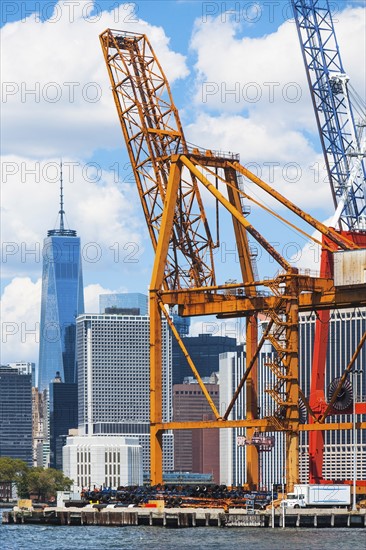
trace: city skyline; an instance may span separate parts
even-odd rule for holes
[[[37,362],[42,258],[42,237],[53,218],[48,205],[53,204],[58,193],[59,159],[64,158],[65,190],[70,221],[78,220],[78,231],[83,243],[81,254],[84,262],[86,312],[98,312],[98,294],[127,291],[146,292],[149,281],[152,252],[125,151],[98,41],[98,34],[108,26],[146,32],[164,66],[189,139],[204,146],[241,152],[242,162],[258,164],[262,171],[262,176],[306,209],[323,219],[331,215],[332,205],[328,185],[323,179],[321,153],[294,25],[286,20],[290,15],[274,10],[271,17],[265,5],[260,13],[242,11],[237,15],[229,15],[218,5],[208,11],[209,6],[170,2],[159,16],[150,2],[133,4],[136,9],[105,2],[102,9],[95,3],[94,19],[77,6],[72,13],[61,4],[51,3],[55,9],[40,13],[40,20],[35,19],[32,9],[24,15],[21,4],[16,15],[4,14],[3,31],[8,38],[4,43],[4,73],[6,81],[3,130],[8,134],[7,144],[3,144],[4,243],[2,264],[3,362],[23,360]],[[364,89],[365,65],[362,61],[363,9],[357,1],[337,6],[337,32],[344,60],[355,88]],[[273,230],[273,238],[287,254],[302,253],[306,240],[294,243],[294,235]],[[41,51],[40,59],[27,50],[27,63],[14,42],[20,30],[29,44]],[[71,40],[62,47],[64,36],[75,33],[88,48],[79,50]],[[301,89],[301,98],[297,101],[282,97],[292,81],[292,92]],[[262,97],[252,102],[247,85],[254,82]],[[14,133],[14,112],[22,113],[22,131]],[[302,170],[300,180],[292,179],[290,163],[297,163]],[[40,47],[44,43],[57,44],[58,65],[54,65],[55,51]],[[262,257],[259,262],[260,272],[275,268]],[[306,258],[316,267],[316,250],[309,249]],[[233,243],[227,242],[227,263],[233,259]],[[202,332],[202,321],[193,322],[192,333]],[[82,56],[83,63],[69,64],[70,55],[75,59]],[[171,8],[180,10],[181,18],[171,17]],[[211,52],[212,36],[220,38]],[[236,54],[227,59],[220,54],[229,51]],[[346,41],[352,26],[353,41]],[[28,67],[24,74],[19,73],[19,67]],[[28,60],[38,58],[37,66]]]
[[[366,53],[362,48],[366,18],[366,8],[355,2],[337,5],[327,17],[330,29],[335,23],[344,65],[313,67],[325,45],[313,44],[313,36],[301,45],[301,26],[296,14],[297,38],[291,13],[265,14],[264,4],[256,4],[262,15],[254,21],[255,10],[226,10],[226,4],[206,3],[185,5],[186,33],[178,36],[166,17],[158,25],[149,3],[90,5],[87,14],[79,4],[71,14],[60,0],[51,4],[53,17],[42,12],[4,23],[5,45],[14,46],[14,35],[37,36],[36,46],[69,32],[70,40],[61,51],[41,52],[37,65],[19,84],[13,68],[25,62],[16,49],[14,63],[7,65],[3,93],[5,113],[3,124],[9,138],[2,152],[2,173],[5,192],[2,291],[4,361],[33,364],[35,349],[39,350],[36,384],[44,402],[43,434],[35,451],[46,467],[63,469],[62,447],[71,428],[82,437],[133,436],[142,447],[144,479],[155,485],[163,482],[163,471],[174,470],[176,449],[193,457],[177,469],[204,473],[215,470],[215,480],[231,487],[248,483],[250,489],[267,488],[283,479],[290,494],[298,483],[354,482],[353,510],[356,506],[356,482],[362,479],[366,456],[363,432],[358,433],[358,385],[364,391],[361,344],[349,362],[366,320],[364,303],[357,293],[365,279],[365,250],[353,250],[348,238],[364,249],[365,209],[364,186],[357,187],[357,204],[363,202],[361,216],[348,197],[360,166],[364,104],[357,91],[366,89]],[[196,410],[200,428],[202,412],[198,389],[185,389],[187,371],[177,361],[190,354],[201,376],[220,368],[212,403],[202,382],[196,376],[217,421],[238,420],[237,427],[210,434],[171,431],[179,400],[173,401],[171,385],[177,381],[187,417]],[[16,122],[24,115],[24,135],[38,114],[37,139],[16,140],[9,121],[17,108]],[[41,246],[40,229],[51,215],[54,187],[60,180],[60,210]],[[345,141],[351,136],[350,152],[345,150],[338,180],[331,177],[338,166],[335,136]],[[196,317],[178,320],[176,351],[172,345],[169,325],[178,312]],[[344,423],[328,427],[334,434],[307,423],[331,421],[336,409]],[[214,339],[233,340],[221,356],[209,349]],[[70,208],[67,220],[63,202],[63,169],[66,173]],[[105,25],[127,29],[100,34],[105,64],[96,38]],[[111,474],[119,454],[107,457],[101,471]],[[348,91],[356,88],[355,111],[348,110]],[[325,8],[320,6],[305,33],[310,33]],[[266,327],[259,344],[255,334],[258,320]],[[81,467],[91,483],[91,457]],[[74,468],[79,468],[78,442],[74,440]],[[114,110],[105,68],[110,77],[117,114]],[[258,430],[272,430],[265,444]],[[347,210],[347,237],[343,218],[336,216]],[[87,269],[84,306],[83,263]],[[48,121],[55,120],[54,143]],[[334,307],[329,321],[322,309]],[[328,231],[315,218],[336,229]],[[329,97],[334,108],[328,119]],[[222,415],[236,387],[235,397]],[[356,38],[350,45],[350,30]]]

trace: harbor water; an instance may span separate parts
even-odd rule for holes
[[[282,529],[258,528],[229,528],[207,527],[171,529],[162,527],[138,526],[111,527],[89,526],[62,526],[28,525],[0,525],[0,550],[113,550],[151,550],[155,549],[164,550],[239,550],[243,548],[247,550],[334,550],[338,548],[345,550],[353,550],[366,548],[365,530],[356,528],[321,529],[291,528]]]

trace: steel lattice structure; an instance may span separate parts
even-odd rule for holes
[[[152,242],[156,250],[169,175],[171,154],[188,153],[187,146],[179,116],[171,95],[169,84],[146,36],[133,33],[108,30],[100,37],[112,84],[112,88],[129,155],[131,164],[139,191]],[[169,249],[169,260],[166,267],[165,282],[167,288],[184,287],[205,284],[215,284],[212,251],[214,247],[201,198],[195,179],[189,172],[180,187],[179,203]]]
[[[340,229],[353,230],[366,230],[366,189],[365,140],[366,112],[362,113],[360,122],[356,121],[349,91],[349,78],[343,67],[336,36],[330,7],[327,0],[292,0],[293,9],[308,81],[330,184],[336,211],[332,223],[333,228],[340,224]]]
[[[249,439],[257,431],[284,431],[286,435],[286,476],[289,489],[298,481],[298,443],[300,430],[339,429],[338,425],[301,425],[299,415],[299,397],[304,398],[298,383],[298,311],[366,304],[366,295],[363,302],[357,289],[335,289],[332,279],[300,275],[245,217],[242,201],[251,199],[239,183],[241,176],[251,181],[328,238],[336,249],[348,250],[359,247],[346,237],[325,226],[304,212],[240,164],[236,155],[188,148],[166,79],[146,36],[107,29],[100,38],[118,113],[155,254],[149,292],[150,334],[150,395],[151,479],[153,484],[162,483],[162,432],[173,429],[246,427]],[[246,317],[246,371],[224,415],[217,410],[168,313],[169,307],[178,306],[179,313],[184,316],[216,315],[222,318]],[[183,352],[214,415],[216,421],[162,422],[162,316],[166,319]],[[199,189],[208,193],[229,216],[237,248],[242,281],[237,284],[217,284],[212,255],[214,248]],[[277,379],[269,392],[276,406],[271,416],[258,418],[257,357],[265,340],[271,341],[277,351],[277,361],[269,366]],[[248,240],[248,234],[278,263],[281,271],[274,279],[258,281],[255,277]],[[249,446],[247,454],[247,481],[253,488],[259,484],[258,453],[255,446]],[[230,412],[244,386],[246,394],[246,410],[244,420],[230,421]],[[257,312],[263,312],[270,320],[264,335],[258,343]]]

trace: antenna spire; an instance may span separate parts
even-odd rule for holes
[[[62,159],[60,162],[60,208],[59,212],[60,216],[60,232],[64,232],[64,213],[65,213],[63,209],[63,182],[62,163]]]
[[[65,216],[63,196],[63,173],[62,168],[63,170],[62,158],[60,161],[60,209],[58,213],[60,216],[60,224],[59,229],[54,229],[48,230],[47,235],[49,237],[56,236],[73,237],[77,237],[77,231],[70,229],[65,229],[64,218]]]

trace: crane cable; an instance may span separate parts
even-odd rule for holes
[[[304,236],[311,239],[317,244],[326,249],[330,252],[334,251],[328,246],[298,227],[275,212],[268,207],[258,201],[239,188],[230,183],[220,176],[216,174],[205,165],[205,170],[215,177],[219,179],[229,187],[238,192],[245,198],[249,200],[266,211]]]

